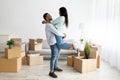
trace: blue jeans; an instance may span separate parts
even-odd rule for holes
[[[57,36],[55,35],[56,40],[57,42],[57,46],[61,49],[69,49],[71,45],[72,44],[66,43],[64,42],[62,37],[61,36]]]
[[[56,56],[57,60],[56,58],[54,68],[55,70],[58,66],[58,59],[60,55],[60,49],[69,49],[70,48],[70,44],[64,42],[62,37],[61,36],[57,36],[55,35],[57,43],[58,49],[58,55]]]
[[[58,68],[58,61],[60,54],[60,48],[58,48],[58,53],[57,58],[55,62],[54,69]]]
[[[59,53],[59,49],[60,50],[57,45],[56,43],[55,45],[51,45],[50,47],[51,51],[51,55],[50,64],[50,70],[53,71],[54,71],[55,68],[57,68],[58,59],[60,51]]]

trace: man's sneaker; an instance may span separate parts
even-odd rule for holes
[[[63,71],[63,70],[59,68],[55,68],[57,69],[54,69],[54,71],[59,71],[59,72]]]
[[[53,78],[57,78],[57,75],[53,72],[49,72],[49,76],[51,76]]]

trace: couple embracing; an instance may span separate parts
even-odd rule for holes
[[[58,60],[60,53],[60,49],[78,49],[78,45],[77,43],[73,44],[65,43],[63,39],[67,36],[66,35],[63,31],[63,26],[65,25],[67,29],[68,25],[68,16],[67,9],[65,7],[61,7],[59,10],[59,14],[60,16],[54,20],[52,20],[52,16],[48,13],[46,13],[43,15],[44,21],[41,23],[46,24],[45,30],[46,34],[47,41],[50,47],[51,51],[50,67],[49,77],[50,76],[54,78],[57,78],[57,75],[53,72],[58,71],[60,72],[63,71],[62,69],[58,67]]]

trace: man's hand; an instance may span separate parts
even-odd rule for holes
[[[64,33],[63,32],[64,36],[63,38],[66,38],[66,34]]]
[[[45,24],[48,23],[44,20],[43,19],[42,24]]]

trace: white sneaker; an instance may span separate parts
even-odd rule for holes
[[[77,50],[78,50],[79,45],[77,44],[79,43],[75,42],[73,44],[74,49]]]
[[[79,47],[80,52],[81,51],[84,51],[84,44],[81,44]]]
[[[84,44],[80,44],[79,42],[75,42],[74,41],[73,46],[75,50],[84,51],[84,46],[85,48]]]

